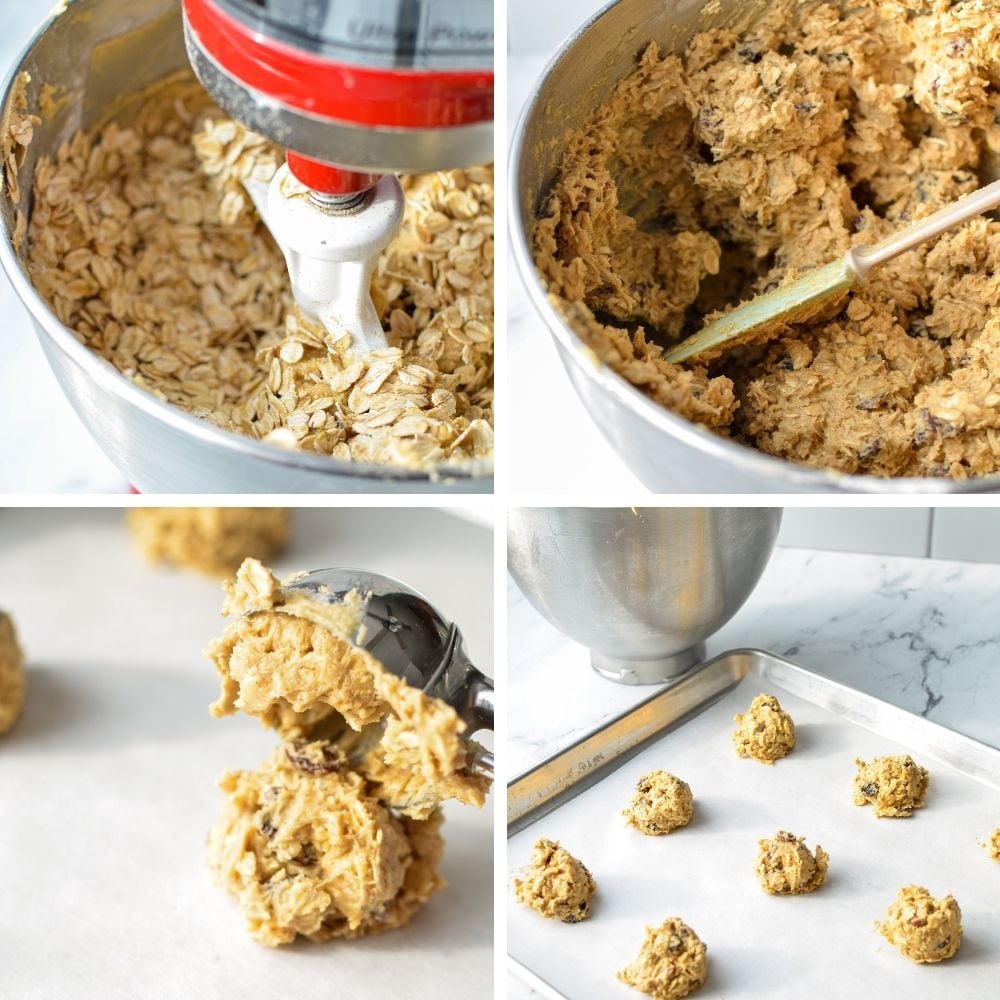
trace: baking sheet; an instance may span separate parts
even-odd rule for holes
[[[554,838],[589,866],[599,887],[590,919],[575,926],[549,921],[515,902],[508,883],[508,945],[512,967],[546,996],[583,1000],[638,996],[613,975],[637,955],[646,927],[679,915],[708,945],[709,976],[698,997],[757,998],[959,997],[969,1000],[996,996],[1000,966],[1000,865],[980,846],[1000,822],[1000,791],[915,751],[911,752],[932,772],[926,807],[909,819],[875,819],[873,809],[851,804],[854,759],[911,750],[787,691],[755,668],[732,691],[595,784],[508,840],[509,882],[527,862],[536,838]],[[909,882],[924,885],[937,896],[953,892],[962,908],[965,937],[957,957],[935,966],[918,966],[905,959],[873,929],[900,887]],[[758,840],[781,829],[806,837],[810,849],[819,841],[831,857],[827,884],[813,894],[774,898],[761,891],[753,872]],[[620,814],[641,775],[657,767],[670,771],[692,784],[696,810],[689,826],[664,837],[646,837],[626,825]],[[798,737],[794,753],[771,767],[737,757],[731,745],[732,720],[761,690],[775,694],[796,722]]]
[[[270,753],[275,738],[255,720],[239,716],[214,720],[207,711],[218,690],[215,671],[199,650],[221,629],[219,585],[198,575],[144,565],[124,534],[118,510],[0,511],[0,607],[12,612],[28,657],[28,699],[23,717],[0,741],[0,997],[20,1000],[296,998],[461,998],[492,995],[492,811],[446,806],[444,874],[450,883],[405,929],[374,938],[320,945],[304,942],[273,951],[250,940],[235,901],[214,886],[204,862],[204,839],[221,806],[215,782],[226,769],[255,766]],[[409,582],[461,625],[471,660],[492,675],[492,533],[427,509],[297,510],[293,546],[277,563],[281,571],[341,564],[362,565]]]

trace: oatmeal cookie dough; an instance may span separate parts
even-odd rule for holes
[[[818,843],[813,855],[804,844],[805,838],[798,838],[793,834],[781,830],[773,838],[759,840],[758,854],[755,867],[755,872],[764,891],[773,894],[799,894],[811,892],[823,885],[826,879],[829,857]]]
[[[853,801],[855,805],[874,804],[876,817],[910,817],[915,809],[924,807],[924,798],[929,782],[929,773],[908,755],[878,757],[867,763],[859,759],[854,760],[858,770],[854,780],[854,790]]]
[[[992,859],[1000,862],[1000,826],[992,832],[992,833],[986,845],[987,849]]]
[[[833,260],[853,245],[869,244],[945,205],[995,175],[1000,143],[1000,41],[994,0],[865,0],[809,4],[779,0],[756,22],[699,32],[677,55],[650,45],[583,127],[568,136],[534,236],[534,257],[551,300],[598,358],[655,401],[713,431],[792,462],[851,473],[964,478],[1000,472],[1000,222],[982,217],[887,265],[826,315],[784,329],[767,345],[738,349],[711,363],[682,367],[665,363],[662,349],[700,328],[711,315]]]
[[[259,718],[285,740],[338,741],[349,730],[360,734],[368,727],[383,727],[381,736],[358,767],[381,802],[415,819],[427,818],[445,798],[481,807],[490,782],[466,771],[467,747],[461,736],[466,727],[449,705],[431,698],[391,674],[356,641],[364,607],[363,596],[353,591],[342,604],[324,604],[299,591],[285,589],[275,576],[257,560],[246,559],[233,581],[226,581],[223,613],[235,619],[205,651],[220,675],[222,692],[210,711],[218,717],[241,711]],[[284,582],[294,582],[299,573]]]
[[[219,784],[225,796],[222,815],[208,838],[208,861],[218,883],[237,898],[252,937],[268,946],[290,943],[299,935],[318,941],[377,933],[405,925],[426,900],[445,885],[436,870],[444,846],[438,831],[442,816],[436,811],[423,821],[396,817],[370,793],[362,776],[344,768],[302,768],[280,746],[257,770],[227,772]]]
[[[733,744],[739,756],[748,757],[769,765],[788,754],[795,747],[795,728],[791,717],[783,710],[775,696],[761,694],[754,698],[747,712],[733,716],[738,728],[732,734]]]
[[[237,187],[241,175],[267,180],[284,155],[221,114],[190,76],[149,93],[126,126],[113,121],[92,136],[79,132],[35,165],[26,265],[34,286],[57,316],[84,344],[149,393],[219,427],[279,446],[347,460],[388,464],[436,474],[441,465],[477,472],[492,464],[493,430],[493,171],[489,165],[405,179],[406,209],[401,231],[378,260],[371,293],[390,346],[363,359],[351,354],[349,331],[335,337],[296,313],[283,256]]]
[[[617,974],[619,979],[655,1000],[680,1000],[696,990],[704,983],[708,969],[706,946],[694,931],[678,918],[672,917],[656,928],[647,927],[645,940],[635,961]]]
[[[142,554],[151,562],[162,562],[216,576],[227,576],[235,572],[245,558],[270,559],[280,553],[287,541],[290,528],[290,513],[282,508],[132,508],[126,512],[126,522]]]
[[[959,949],[962,938],[961,912],[958,903],[951,895],[936,900],[924,887],[910,885],[902,888],[888,910],[884,921],[875,923],[879,932],[906,957],[917,963],[935,963],[952,957]]]
[[[12,619],[7,613],[0,611],[0,734],[4,733],[14,725],[22,709],[25,697],[26,687],[23,653],[18,643]]]
[[[514,891],[518,901],[532,908],[546,918],[559,920],[566,923],[576,923],[589,918],[592,899],[596,891],[596,883],[586,867],[556,842],[540,838],[535,844],[529,869],[524,879],[514,879]]]
[[[686,782],[663,770],[656,770],[643,776],[638,780],[632,802],[623,814],[628,823],[644,834],[651,835],[662,835],[684,826],[690,821],[693,809],[693,800],[690,787]]]

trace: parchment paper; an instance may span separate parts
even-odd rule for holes
[[[598,886],[591,918],[574,926],[546,920],[509,896],[508,946],[511,956],[555,990],[573,1000],[639,997],[614,974],[637,956],[646,927],[679,915],[708,945],[709,977],[696,997],[755,998],[909,998],[981,1000],[998,995],[1000,979],[1000,866],[981,845],[1000,822],[1000,792],[913,753],[932,773],[926,807],[907,819],[875,819],[873,808],[851,804],[854,758],[900,753],[908,750],[761,681],[753,672],[726,697],[574,799],[509,840],[510,879],[529,861],[532,843],[541,836],[557,840],[591,869]],[[918,966],[902,956],[873,929],[902,885],[922,884],[938,897],[952,892],[962,908],[965,934],[959,954],[943,964]],[[813,894],[772,897],[761,890],[753,872],[758,840],[784,829],[805,837],[811,850],[818,841],[830,855],[828,882]],[[646,837],[625,824],[621,815],[641,774],[660,767],[691,783],[695,812],[689,826],[662,837]],[[772,767],[737,757],[731,743],[732,717],[764,690],[776,695],[797,724],[797,747]]]
[[[304,1000],[491,996],[492,987],[492,809],[446,808],[444,873],[450,884],[403,930],[357,941],[268,949],[249,938],[236,903],[212,883],[204,861],[204,838],[221,805],[215,782],[226,769],[256,766],[276,744],[273,735],[249,717],[210,718],[208,708],[218,691],[215,670],[199,651],[222,626],[219,583],[186,572],[146,567],[124,534],[119,510],[0,511],[0,606],[12,612],[28,656],[28,699],[23,717],[0,741],[0,994],[3,1000],[126,1000],[264,998]],[[409,581],[461,625],[472,661],[490,674],[492,533],[429,509],[296,511],[295,543],[279,564],[281,571],[341,564],[365,566]]]

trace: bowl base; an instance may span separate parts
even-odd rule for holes
[[[688,670],[705,657],[705,643],[699,643],[683,651],[657,658],[639,660],[611,657],[597,651],[591,650],[591,666],[601,676],[619,683],[635,685],[658,684],[674,678]]]

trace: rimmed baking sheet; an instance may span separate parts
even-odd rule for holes
[[[508,841],[509,882],[529,860],[533,842],[541,836],[557,840],[589,866],[599,886],[590,920],[571,926],[548,920],[515,903],[509,883],[508,946],[511,967],[547,997],[575,1000],[638,997],[614,975],[637,955],[645,927],[678,915],[697,931],[709,948],[709,978],[697,997],[754,998],[986,998],[996,996],[1000,972],[1000,866],[981,845],[1000,823],[1000,752],[763,652],[742,650],[720,656],[679,685],[652,698],[509,786],[509,808],[520,828]],[[956,958],[938,965],[917,966],[897,953],[873,928],[901,885],[922,884],[938,896],[953,892],[962,907],[965,938]],[[876,819],[871,807],[855,807],[851,801],[854,758],[908,752],[932,772],[926,807],[908,819]],[[781,828],[806,837],[810,848],[819,842],[830,855],[830,878],[818,892],[798,897],[772,897],[761,891],[753,873],[758,837],[771,836]],[[626,825],[620,815],[641,775],[659,767],[691,783],[696,811],[689,826],[665,837],[646,837]],[[798,741],[793,753],[771,767],[737,757],[731,745],[732,716],[763,691],[775,694],[797,723]],[[630,721],[650,743],[628,760]]]

